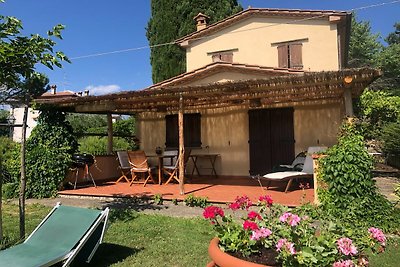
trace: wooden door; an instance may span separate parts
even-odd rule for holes
[[[256,175],[258,174],[263,175],[271,171],[274,166],[278,166],[280,164],[290,164],[294,158],[294,137],[293,114],[293,108],[283,108],[279,109],[271,109],[249,110],[249,140],[250,162],[250,175]]]

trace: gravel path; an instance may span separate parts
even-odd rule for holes
[[[54,206],[57,202],[61,202],[62,204],[66,205],[90,208],[99,208],[104,209],[105,207],[116,208],[130,208],[136,211],[148,214],[157,214],[176,217],[200,217],[204,209],[196,207],[189,207],[180,202],[176,206],[169,201],[165,201],[162,205],[155,205],[152,200],[140,199],[116,198],[102,198],[80,197],[56,197],[58,198],[42,199],[27,199],[26,204],[41,204],[47,206]],[[16,205],[19,203],[14,201]]]
[[[191,218],[196,217],[201,217],[203,210],[202,208],[185,206],[183,202],[179,202],[177,206],[168,201],[164,201],[163,205],[156,205],[152,200],[146,199],[113,198],[76,197],[68,197],[64,196],[60,197],[47,199],[30,199],[26,200],[26,204],[33,204],[35,203],[47,206],[54,206],[57,202],[61,202],[62,204],[67,205],[90,208],[90,207],[102,209],[106,207],[115,208],[129,208],[147,214],[157,214],[176,217],[187,217]],[[394,177],[381,176],[373,178],[376,180],[379,191],[391,201],[395,201],[394,188],[396,184],[400,182],[400,178]],[[14,200],[14,204],[18,204],[18,200]]]

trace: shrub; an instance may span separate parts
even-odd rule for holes
[[[158,205],[162,205],[163,203],[163,199],[162,194],[155,194],[153,198],[154,200],[154,204]]]
[[[400,201],[400,183],[397,183],[395,187],[395,189],[394,193],[397,198],[398,201]]]
[[[2,185],[2,193],[3,199],[10,199],[17,198],[19,193],[19,184],[18,182],[15,182],[11,183],[6,183]]]
[[[400,96],[393,96],[386,92],[382,91],[375,91],[367,89],[363,93],[360,98],[359,106],[361,118],[362,124],[361,122],[362,133],[366,138],[371,139],[375,138],[381,135],[382,127],[388,123],[397,121],[400,117]]]
[[[20,144],[15,142],[11,139],[7,137],[0,137],[0,153],[2,153],[2,157],[3,163],[2,165],[3,183],[10,183],[19,182],[20,172]]]
[[[320,174],[318,178],[321,185],[318,192],[322,205],[327,214],[333,217],[339,217],[346,221],[356,224],[369,225],[374,222],[379,222],[379,226],[386,230],[393,229],[399,226],[400,220],[400,216],[399,211],[394,209],[390,202],[377,192],[376,186],[371,174],[373,162],[364,145],[363,138],[356,129],[356,123],[345,123],[342,127],[339,139],[337,144],[326,151],[327,156],[319,160],[321,165]]]
[[[79,151],[82,153],[87,153],[95,155],[107,155],[107,137],[96,137],[92,136],[90,137],[85,137],[80,139],[79,142]],[[117,137],[113,137],[113,148],[115,151],[118,150],[134,150],[134,146],[133,148],[130,143],[125,140],[125,139]]]
[[[206,197],[199,197],[192,195],[194,194],[189,194],[184,200],[184,202],[186,206],[195,207],[199,207],[203,208],[209,205],[208,202],[208,198]]]
[[[67,171],[71,163],[71,156],[77,149],[78,145],[73,133],[72,128],[69,123],[65,120],[65,114],[57,110],[43,110],[38,119],[38,125],[34,128],[30,137],[27,141],[27,156],[26,160],[27,168],[27,197],[41,198],[54,196],[57,192],[61,183],[64,179]]]
[[[389,154],[400,155],[400,122],[395,122],[397,123],[391,123],[386,125],[383,129],[382,137],[383,143],[383,149],[385,153]]]

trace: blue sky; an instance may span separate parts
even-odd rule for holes
[[[89,88],[92,93],[101,94],[114,92],[122,90],[133,90],[142,89],[152,84],[150,60],[150,52],[145,34],[147,25],[150,15],[150,0],[125,1],[121,0],[108,1],[104,0],[70,0],[66,1],[54,0],[7,0],[5,4],[0,4],[0,14],[14,16],[22,20],[24,27],[24,33],[35,33],[44,34],[55,25],[60,23],[67,26],[63,34],[64,40],[58,42],[56,49],[62,51],[72,59],[72,64],[65,63],[63,68],[52,71],[42,67],[37,69],[47,74],[50,79],[51,84],[56,84],[60,90],[82,91]],[[307,9],[351,10],[357,8],[383,3],[393,2],[393,0],[262,0],[238,0],[243,7],[298,8]],[[396,21],[400,21],[400,0],[395,3],[364,9],[357,12],[359,19],[370,21],[373,33],[379,33],[384,37],[394,29],[393,25]],[[83,58],[75,58],[77,57],[127,49],[145,47],[145,48],[107,55]]]

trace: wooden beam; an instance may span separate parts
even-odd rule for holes
[[[111,113],[107,113],[107,137],[108,135],[107,144],[107,154],[110,155],[112,154],[113,150],[113,130],[112,115]]]
[[[178,156],[179,162],[179,184],[180,194],[183,195],[185,194],[184,187],[184,177],[185,173],[184,172],[184,133],[183,116],[184,112],[183,97],[184,96],[180,95],[179,102],[178,124],[179,126],[179,158]]]

